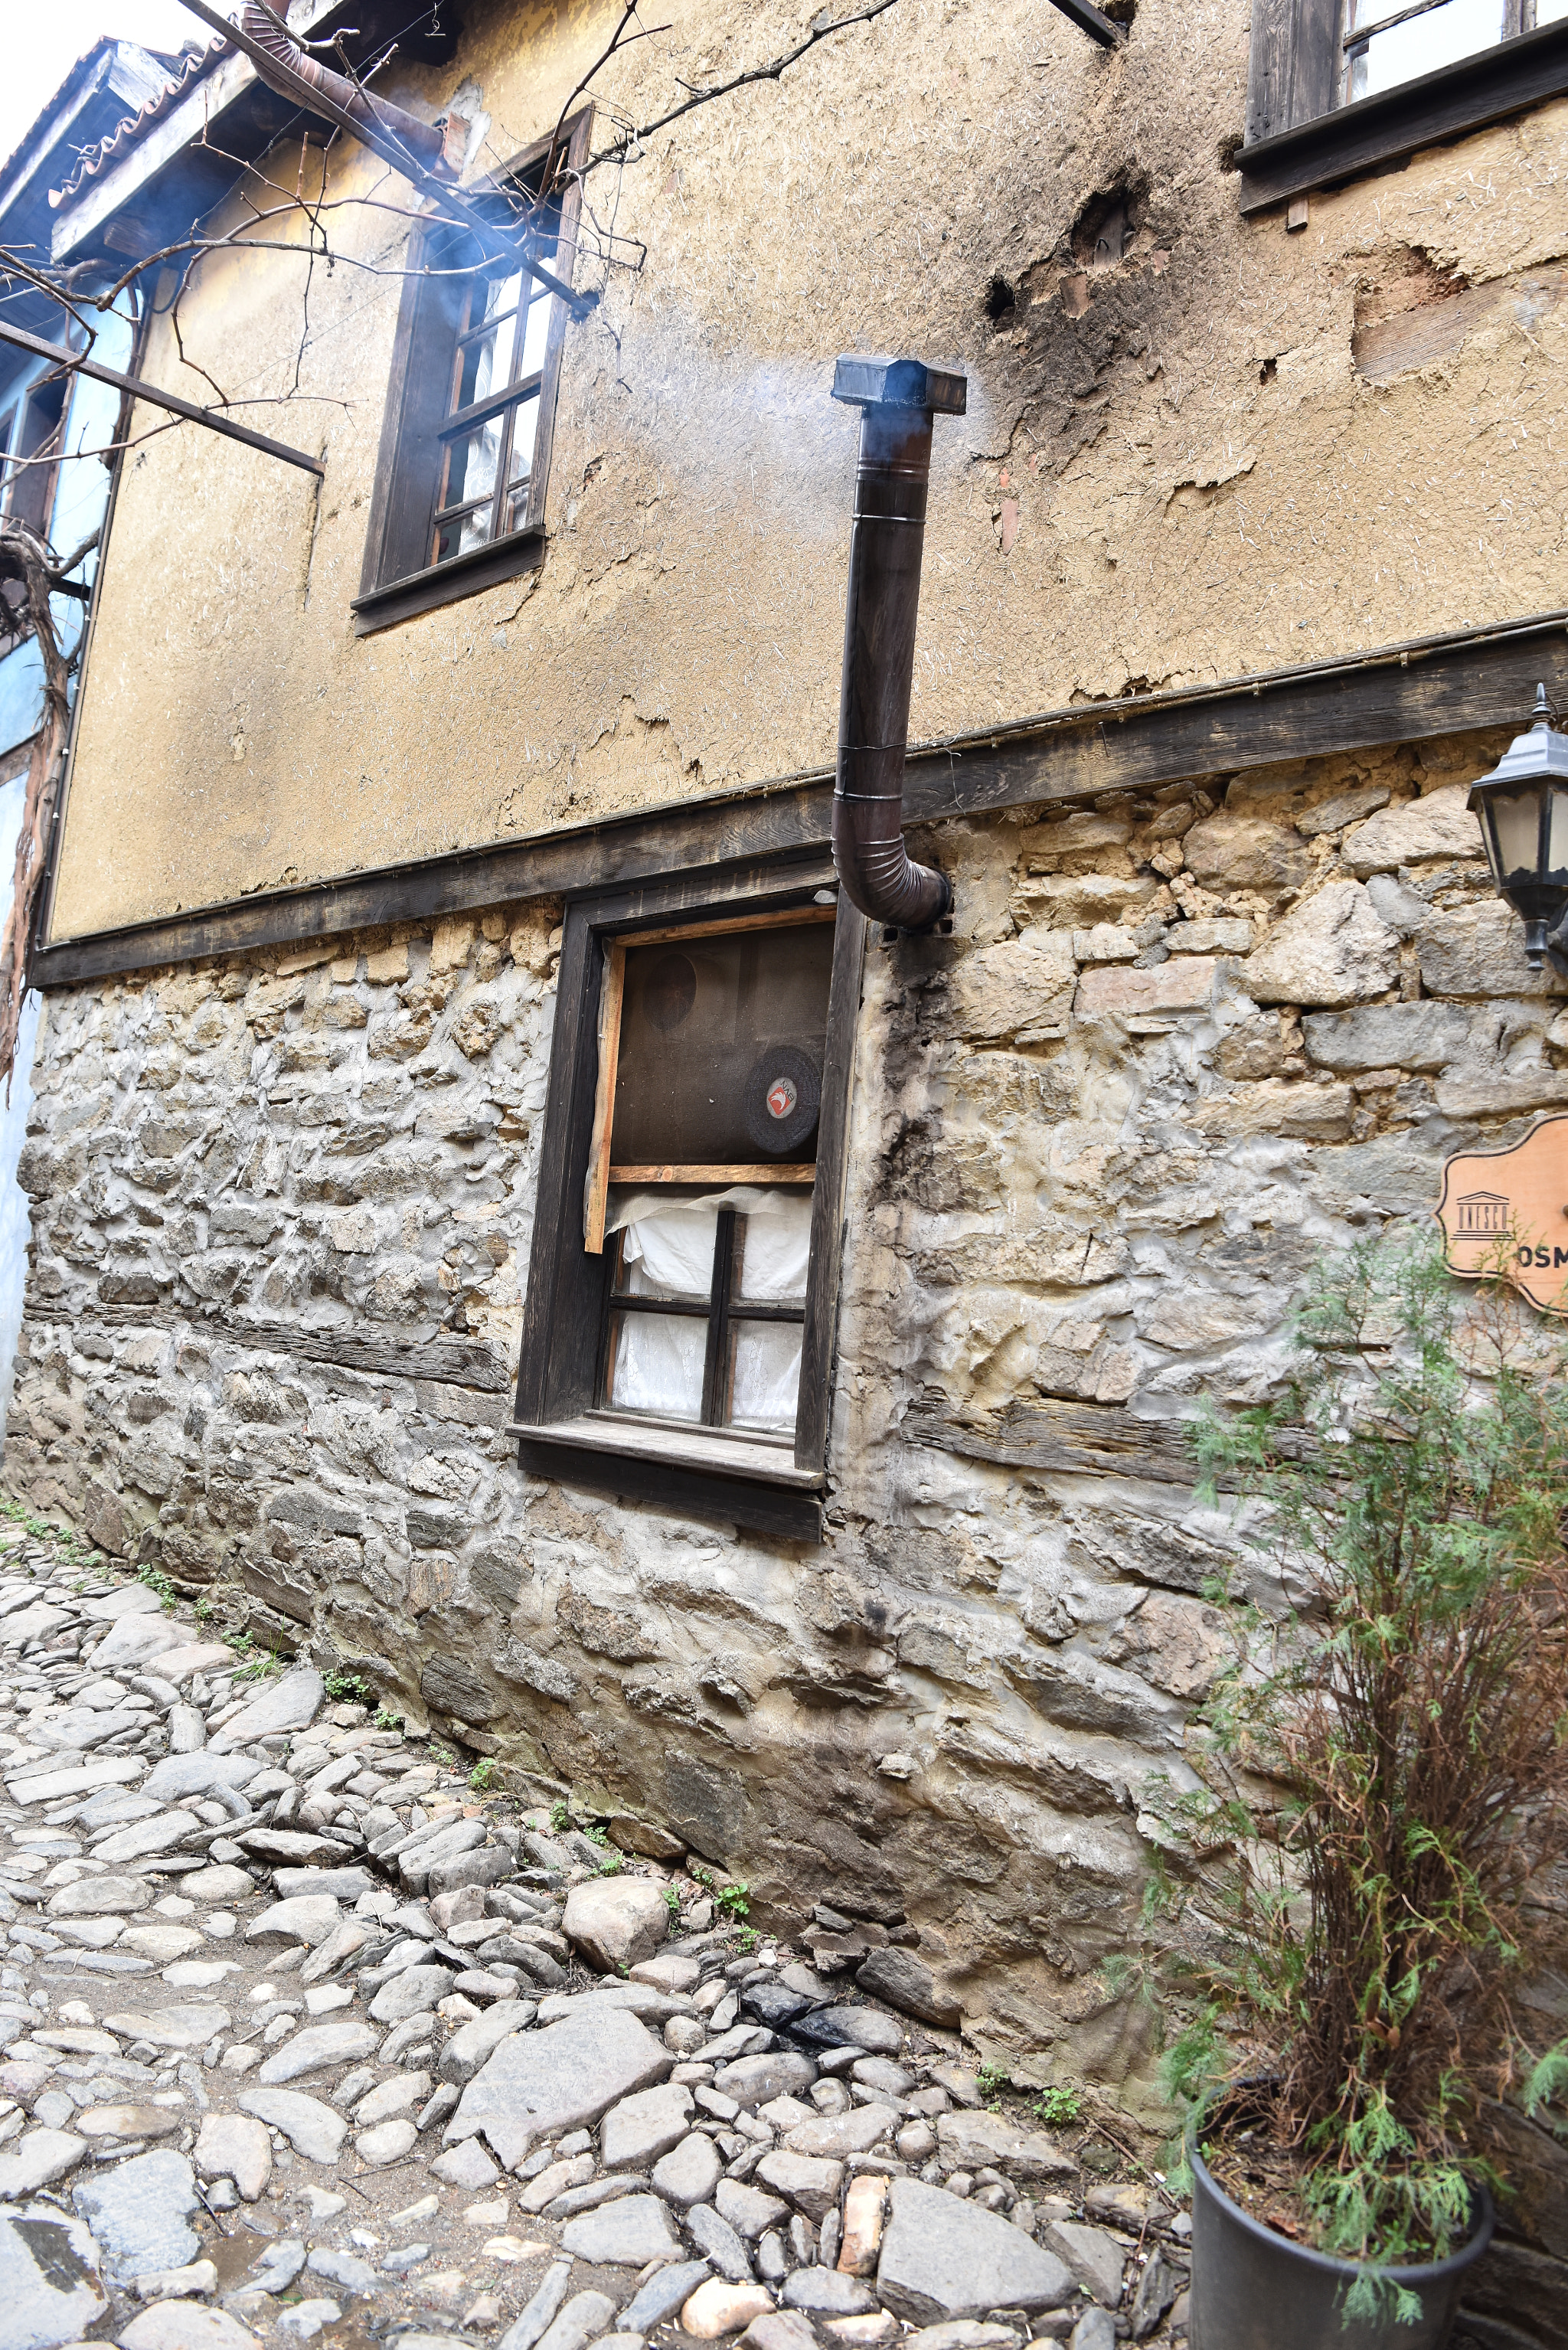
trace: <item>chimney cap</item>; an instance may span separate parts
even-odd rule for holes
[[[834,400],[858,406],[889,406],[961,415],[966,411],[967,377],[961,372],[933,368],[916,359],[844,355],[837,359],[832,394]]]

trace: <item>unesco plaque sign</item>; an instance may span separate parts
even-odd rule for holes
[[[1568,1116],[1544,1119],[1520,1143],[1509,1149],[1458,1154],[1446,1162],[1444,1190],[1436,1213],[1446,1236],[1448,1267],[1464,1278],[1505,1274],[1542,1310],[1568,1315]]]

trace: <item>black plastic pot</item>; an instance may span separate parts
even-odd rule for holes
[[[1476,2189],[1476,2225],[1466,2244],[1441,2262],[1393,2268],[1387,2273],[1420,2302],[1421,2317],[1408,2324],[1394,2318],[1344,2323],[1345,2302],[1358,2273],[1357,2265],[1300,2246],[1253,2219],[1220,2189],[1198,2151],[1196,2127],[1189,2131],[1188,2151],[1193,2178],[1192,2261],[1189,2326],[1189,2350],[1443,2350],[1468,2271],[1491,2241],[1494,2210],[1485,2189]]]

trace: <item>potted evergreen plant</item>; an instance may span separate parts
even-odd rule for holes
[[[1197,1437],[1206,1492],[1242,1494],[1247,1542],[1273,1555],[1293,1604],[1271,1617],[1252,1609],[1247,1660],[1219,1690],[1194,1752],[1205,1790],[1184,1800],[1193,1859],[1184,1882],[1163,1881],[1195,2007],[1167,2066],[1171,2090],[1185,2105],[1193,2196],[1192,2350],[1437,2350],[1491,2229],[1494,2100],[1548,2096],[1568,2073],[1563,2050],[1530,2051],[1519,2038],[1510,1995],[1546,1952],[1547,1919],[1530,1889],[1568,1848],[1568,1388],[1541,1328],[1499,1279],[1462,1295],[1427,1242],[1365,1244],[1324,1268],[1297,1319],[1295,1374],[1278,1401],[1237,1414],[1206,1413]]]

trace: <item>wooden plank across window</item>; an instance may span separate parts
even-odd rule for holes
[[[771,1162],[759,1165],[611,1165],[607,1170],[610,1184],[705,1184],[712,1182],[762,1184],[809,1184],[815,1180],[815,1164],[784,1164]]]
[[[584,1210],[584,1243],[586,1252],[599,1255],[603,1253],[608,1185],[613,1177],[609,1162],[624,990],[625,946],[619,940],[607,942],[600,994],[597,1040],[598,1058],[587,1180]]]

